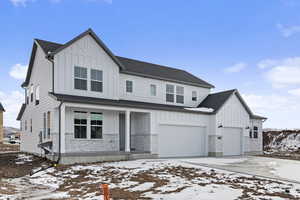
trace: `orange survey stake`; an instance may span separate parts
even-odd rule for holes
[[[109,188],[108,184],[101,184],[102,193],[104,197],[104,200],[110,200],[110,197]]]

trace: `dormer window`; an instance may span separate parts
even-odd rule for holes
[[[87,90],[87,68],[86,68],[75,66],[74,69],[74,88],[76,89],[83,90]]]
[[[104,91],[103,90],[103,72],[99,70],[91,69],[91,91],[100,92]]]

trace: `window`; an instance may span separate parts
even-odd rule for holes
[[[91,91],[100,92],[104,91],[103,90],[103,75],[102,71],[99,70],[91,69]]]
[[[25,120],[25,131],[27,131],[27,120]]]
[[[133,82],[128,80],[126,82],[126,92],[131,93],[133,92]]]
[[[103,123],[103,117],[102,113],[91,113],[91,139],[102,139],[102,135],[103,127],[102,129]]]
[[[85,112],[81,112],[75,111],[74,114],[74,135],[75,133],[74,137],[77,138],[87,138],[87,113]]]
[[[156,96],[156,85],[152,84],[150,86],[150,90],[151,96]]]
[[[35,93],[35,97],[36,101],[35,100],[35,105],[39,105],[40,99],[40,86],[37,86],[36,89]]]
[[[32,119],[30,119],[30,131],[32,134],[33,128]]]
[[[166,101],[169,102],[174,102],[174,85],[171,85],[167,84],[166,87]]]
[[[50,139],[50,133],[51,135],[50,129],[51,123],[50,125],[51,119],[51,114],[48,110],[47,115],[47,138]]]
[[[87,69],[82,67],[79,67],[75,66],[74,71],[74,77],[75,77],[74,81],[74,85],[75,89],[83,90],[87,90]]]
[[[20,128],[21,132],[23,129],[23,123],[24,122],[20,121]]]
[[[184,102],[184,87],[180,86],[177,86],[176,89],[176,103],[180,103],[183,104]]]
[[[197,101],[197,92],[196,91],[192,91],[192,101]]]
[[[46,113],[43,113],[43,136],[45,140],[46,138]]]
[[[252,138],[253,137],[252,134],[252,129],[250,129],[249,132],[249,137]]]
[[[26,99],[26,103],[28,106],[29,102],[29,95],[30,91],[29,90],[31,89],[25,89]]]
[[[31,85],[30,90],[30,99],[31,97],[30,101],[33,102],[34,94],[34,89],[33,85]]]
[[[253,138],[258,138],[258,128],[259,127],[255,126],[253,128]]]

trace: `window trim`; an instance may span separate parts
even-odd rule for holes
[[[157,86],[154,84],[150,84],[150,95],[153,96],[157,96]],[[154,92],[154,93],[151,92],[155,91]],[[155,90],[152,90],[153,89]]]
[[[89,139],[94,140],[102,140],[103,138],[103,113],[93,112],[91,112],[89,113],[90,117],[89,123],[90,125],[90,135]],[[92,115],[94,114],[98,114],[102,116],[101,125],[92,125]],[[101,127],[101,138],[92,138],[92,127]]]
[[[254,139],[258,139],[258,134],[259,130],[257,126],[254,126],[253,129],[253,137]]]
[[[90,76],[91,74],[90,79],[90,91],[95,92],[103,93],[103,72],[102,70],[96,69],[91,68],[90,71]],[[95,71],[97,71],[101,72],[101,78],[102,80],[97,80],[92,78],[92,73],[93,69]],[[92,89],[92,82],[102,83],[101,84],[101,91],[97,91]]]
[[[197,92],[198,91],[192,91],[192,101],[197,101],[198,98],[196,97],[198,97]]]
[[[133,93],[133,81],[131,80],[126,80],[125,85],[126,89],[125,87],[126,93]],[[127,83],[131,83],[131,91],[128,91],[128,87]]]
[[[179,104],[184,104],[184,87],[182,86],[176,85],[176,103]],[[179,96],[182,97],[183,102],[182,100],[182,102],[178,102],[178,98]],[[178,89],[178,88],[182,88],[182,94],[179,94]]]
[[[89,115],[88,117],[88,112],[80,111],[74,111],[73,114],[74,114],[73,119],[73,128],[74,132],[73,134],[73,138],[77,140],[84,140],[88,139],[88,121]],[[81,127],[85,126],[86,128],[86,137],[84,138],[79,138],[75,137],[76,132],[75,129],[76,126],[80,126]],[[81,124],[76,124],[75,121],[76,117],[76,113],[79,113],[86,114],[86,123],[87,124],[83,125],[80,123]]]
[[[176,94],[175,93],[175,89],[176,89],[174,85],[170,84],[166,84],[166,102],[169,103],[174,103],[175,102],[175,98]],[[173,95],[173,101],[168,101],[167,95],[168,96],[169,95]],[[173,89],[172,88],[173,92],[168,91],[168,86],[171,86]]]
[[[75,65],[73,69],[74,69],[74,74],[73,72],[74,78],[74,83],[73,81],[74,85],[74,89],[76,90],[87,91],[88,89],[88,68]],[[86,70],[86,78],[78,77],[76,77],[75,68],[81,68]],[[76,88],[76,83],[75,85],[76,80],[82,80],[86,81],[86,89]]]

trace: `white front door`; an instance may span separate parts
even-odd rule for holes
[[[159,150],[159,157],[178,157],[201,156],[205,156],[205,141],[206,135],[204,127],[194,126],[167,125],[160,125],[159,130],[158,136]]]
[[[241,138],[242,134],[242,129],[240,128],[222,128],[223,149],[223,155],[226,156],[241,155],[242,151],[241,152],[242,147],[241,142],[242,142]]]

